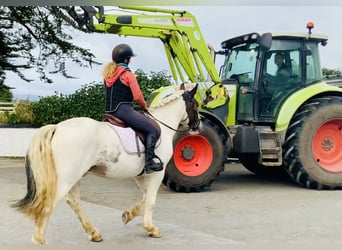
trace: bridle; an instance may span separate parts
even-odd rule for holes
[[[194,99],[193,94],[192,95],[189,91],[185,91],[182,96],[183,96],[183,99],[186,105],[186,111],[188,116],[189,122],[188,121],[189,130],[194,131],[198,130],[200,122],[200,120],[198,114],[198,108],[197,110],[198,105],[197,101]]]
[[[185,91],[182,96],[186,106],[186,111],[188,115],[189,122],[188,123],[188,127],[184,129],[177,129],[173,128],[167,124],[153,116],[148,110],[147,114],[153,118],[155,120],[166,127],[176,132],[185,132],[190,130],[193,131],[199,130],[198,129],[200,122],[200,120],[198,116],[197,106],[198,106],[197,102],[191,95],[189,91]]]

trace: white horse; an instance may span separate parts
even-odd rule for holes
[[[102,176],[117,178],[133,177],[143,193],[143,199],[130,209],[124,212],[122,216],[123,223],[126,224],[140,214],[141,210],[144,210],[143,219],[143,226],[150,237],[160,237],[160,233],[157,227],[152,223],[152,215],[157,195],[165,170],[148,174],[142,174],[144,166],[144,157],[140,157],[136,154],[130,154],[126,152],[116,131],[106,122],[100,122],[86,117],[69,119],[54,125],[47,125],[40,128],[32,140],[26,157],[27,195],[12,205],[35,221],[35,229],[32,238],[32,242],[42,244],[46,243],[44,235],[49,218],[58,201],[66,197],[67,202],[76,214],[91,241],[101,241],[102,237],[99,232],[82,210],[80,204],[80,179],[89,172]],[[173,137],[179,125],[188,122],[189,127],[198,126],[197,102],[193,99],[197,86],[190,91],[180,91],[165,98],[162,103],[150,109],[150,114],[160,124],[161,132],[161,144],[154,150],[165,164],[169,161],[173,153]]]

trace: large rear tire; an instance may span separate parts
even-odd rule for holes
[[[289,173],[293,180],[299,184],[309,188],[320,189],[330,189],[342,186],[342,98],[330,96],[329,97],[315,98],[302,107],[295,115],[292,120],[288,129],[283,149],[284,168]]]
[[[201,122],[199,135],[192,135],[185,132],[178,132],[174,138],[174,153],[172,158],[166,168],[163,183],[173,190],[180,192],[198,192],[210,187],[215,178],[216,178],[223,169],[224,153],[226,144],[223,136],[220,136],[218,127],[207,119],[203,118]]]

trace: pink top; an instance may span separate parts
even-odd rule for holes
[[[143,109],[147,110],[147,105],[142,93],[139,85],[136,78],[135,74],[134,74],[130,71],[126,70],[126,67],[122,66],[117,66],[114,75],[105,79],[105,83],[107,87],[111,87],[120,76],[120,78],[122,83],[128,86],[132,92],[133,98]]]

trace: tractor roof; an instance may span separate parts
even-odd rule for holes
[[[322,42],[326,42],[328,39],[328,37],[324,35],[318,34],[313,34],[309,35],[308,33],[302,32],[271,32],[272,36],[273,39],[277,39],[296,40],[309,40],[314,41],[318,43]],[[236,46],[247,42],[251,42],[256,41],[261,37],[263,33],[259,32],[256,32],[252,33],[246,34],[226,40],[221,43],[222,48],[226,49],[230,49]]]

